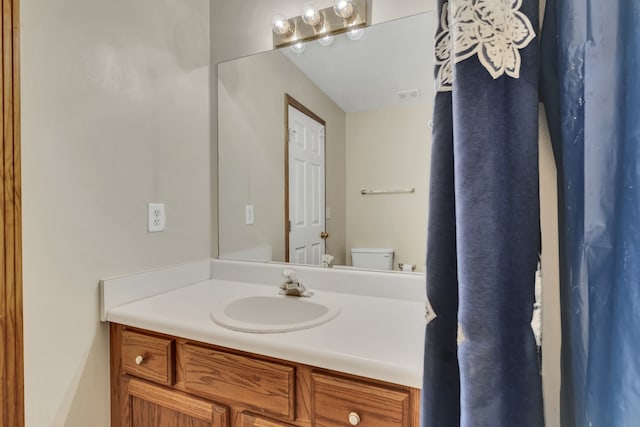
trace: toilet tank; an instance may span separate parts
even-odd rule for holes
[[[359,268],[385,270],[393,270],[394,248],[351,248],[352,261],[352,265]]]

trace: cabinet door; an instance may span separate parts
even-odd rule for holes
[[[229,427],[229,413],[226,407],[179,392],[133,379],[128,382],[127,395],[129,407],[129,427]]]
[[[288,424],[264,418],[248,413],[242,413],[241,416],[240,427],[295,427]]]

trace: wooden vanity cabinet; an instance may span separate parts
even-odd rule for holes
[[[407,387],[229,349],[111,323],[110,327],[111,377],[111,400],[112,427],[337,427],[345,426],[382,427],[419,427],[419,390]]]

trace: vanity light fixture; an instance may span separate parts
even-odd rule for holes
[[[346,19],[352,16],[354,9],[354,0],[336,0],[333,7],[335,14],[340,17]]]
[[[272,20],[273,42],[273,47],[285,47],[313,40],[324,39],[321,44],[331,45],[333,35],[348,32],[353,32],[350,37],[354,40],[358,39],[362,36],[362,32],[357,32],[368,25],[368,7],[370,0],[335,0],[333,6],[319,10],[312,1],[304,3],[301,15],[288,19],[281,15],[274,16]]]
[[[323,46],[327,47],[332,45],[334,40],[334,36],[332,35],[327,35],[323,37],[318,39],[318,42]]]
[[[278,35],[283,36],[289,35],[294,33],[294,28],[289,20],[288,20],[282,15],[278,14],[273,16],[272,21],[272,26],[274,34]]]
[[[347,32],[347,37],[351,40],[355,41],[359,40],[363,37],[364,33],[364,28],[355,28],[348,31]]]
[[[318,9],[313,2],[308,2],[304,4],[301,15],[303,22],[311,26],[317,26],[321,25],[323,19]]]
[[[304,52],[306,47],[306,45],[305,44],[301,42],[298,42],[290,46],[291,51],[295,53],[296,54],[300,54]]]

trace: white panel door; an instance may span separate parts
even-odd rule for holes
[[[324,232],[325,222],[325,126],[289,105],[288,110],[289,136],[288,152],[289,174],[289,217],[290,221],[289,240],[289,262],[301,264],[320,265],[322,256],[325,252],[325,242],[321,236]]]

